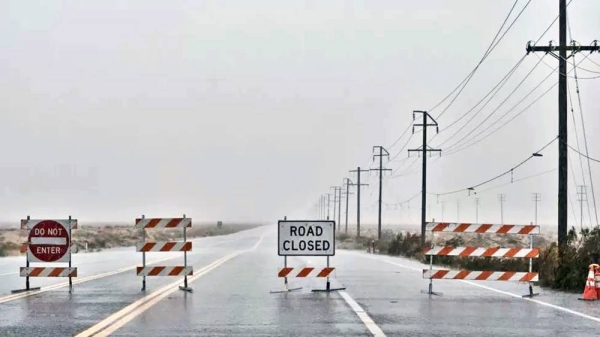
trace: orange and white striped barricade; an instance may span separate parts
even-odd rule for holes
[[[72,218],[56,220],[45,219],[39,220],[34,220],[29,216],[25,219],[21,220],[21,229],[28,231],[27,242],[21,244],[20,251],[26,254],[26,267],[20,267],[20,276],[25,278],[25,288],[11,291],[17,293],[27,291],[39,290],[40,287],[30,287],[30,277],[69,277],[69,293],[71,293],[73,287],[72,278],[77,276],[77,268],[73,268],[71,263],[72,259],[72,247],[71,233],[72,229],[77,229],[77,220]],[[69,265],[65,267],[44,267],[38,265],[45,263],[64,263]],[[38,264],[37,266],[32,266],[31,263]]]
[[[310,267],[296,268],[284,267],[278,272],[278,277],[292,277],[303,278],[310,277],[325,278],[329,277],[331,273],[336,269],[332,267],[318,268]],[[297,269],[297,272],[293,271]]]
[[[331,288],[330,279],[330,274],[336,269],[331,267],[329,263],[330,257],[335,255],[335,221],[323,220],[288,220],[285,216],[283,220],[278,220],[278,255],[284,257],[284,268],[278,271],[278,277],[284,278],[284,283],[285,289],[282,291],[271,291],[271,293],[279,293],[302,289],[301,287],[289,289],[288,284],[288,277],[304,278],[309,277],[326,278],[326,285],[325,289],[313,289],[312,292],[328,292],[342,290],[346,288]],[[327,263],[326,267],[321,269],[310,267],[298,268],[288,267],[287,256],[310,256],[314,257],[323,256],[327,258]]]
[[[596,264],[591,264],[591,265],[594,269],[594,273],[595,287],[597,294],[600,293],[600,265]]]
[[[532,297],[539,294],[533,293],[532,282],[539,282],[539,274],[532,271],[532,258],[539,258],[539,249],[533,247],[533,235],[540,232],[538,225],[510,225],[463,223],[442,223],[432,222],[426,224],[426,230],[432,232],[432,244],[434,232],[469,233],[518,234],[530,236],[530,248],[475,247],[432,246],[424,248],[424,255],[429,256],[430,264],[429,269],[423,269],[423,279],[429,279],[429,290],[421,292],[431,295],[443,295],[433,291],[433,279],[474,280],[529,282],[529,294],[522,297]],[[529,272],[504,271],[438,270],[433,270],[433,256],[483,257],[510,258],[529,258]]]
[[[136,274],[143,277],[142,286],[142,291],[146,291],[146,276],[184,276],[184,285],[179,287],[180,290],[192,292],[192,288],[188,287],[188,276],[193,275],[193,267],[187,265],[187,252],[192,250],[192,242],[187,240],[187,228],[192,226],[192,218],[186,218],[184,213],[183,218],[147,218],[143,215],[135,220],[135,228],[142,228],[142,241],[136,245],[136,252],[142,252],[142,259],[143,265],[136,268]],[[146,265],[146,252],[184,252],[184,266],[154,266],[150,267]],[[150,242],[146,241],[146,229],[173,229],[183,228],[183,242],[176,241]]]

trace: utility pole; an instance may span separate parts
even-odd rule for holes
[[[563,257],[564,244],[566,243],[568,224],[568,150],[567,146],[568,142],[568,117],[567,94],[567,51],[571,52],[570,57],[581,51],[600,51],[600,47],[595,40],[591,46],[581,46],[573,40],[571,46],[567,46],[567,5],[566,0],[559,0],[559,45],[555,46],[550,42],[548,46],[534,46],[530,41],[527,45],[527,53],[534,52],[542,52],[549,53],[559,60],[558,112],[558,119],[559,125],[558,136],[559,140],[558,149],[559,153],[558,174],[558,229],[559,257]],[[559,55],[554,54],[557,50]]]
[[[538,202],[542,201],[541,200],[541,193],[533,193],[533,200],[535,204],[535,224],[537,227],[538,223]]]
[[[331,194],[329,193],[325,194],[327,195],[327,216],[326,220],[329,220],[330,218],[330,207],[331,203],[330,200]]]
[[[322,203],[323,197],[322,194],[319,200],[319,219],[322,220],[323,218],[323,210]]]
[[[357,170],[354,170],[348,171],[352,173],[355,172],[357,173],[357,183],[355,184],[350,184],[353,186],[357,186],[357,237],[360,237],[360,194],[361,186],[366,186],[369,184],[361,184],[360,181],[361,173],[368,172],[370,171],[368,170],[363,170],[359,167],[358,166]]]
[[[334,209],[334,213],[333,220],[336,221],[336,213],[337,215],[337,221],[338,231],[340,231],[341,211],[341,191],[342,187],[340,186],[333,186],[332,189],[334,189],[334,203],[333,207]],[[336,201],[338,206],[337,213],[336,212]]]
[[[578,201],[580,202],[580,232],[583,228],[583,203],[588,201],[587,198],[586,185],[579,185],[578,187],[579,191],[576,192],[579,197]]]
[[[498,197],[499,202],[500,200],[501,216],[501,224],[504,224],[503,215],[503,206],[505,199],[505,194],[499,194]]]
[[[348,231],[348,214],[349,196],[350,194],[349,187],[352,182],[350,179],[346,178],[344,178],[344,179],[346,186],[345,197],[346,195],[346,203],[345,222],[345,232],[347,235]]]
[[[426,189],[427,167],[427,152],[437,152],[441,153],[441,149],[434,149],[427,146],[427,126],[436,126],[436,133],[439,132],[438,124],[432,116],[425,111],[413,111],[413,122],[415,119],[415,114],[422,114],[423,118],[421,124],[413,124],[413,135],[416,126],[422,127],[423,139],[421,148],[407,150],[410,152],[422,152],[422,188],[421,195],[422,199],[421,220],[421,244],[424,248],[425,242],[426,218]],[[427,120],[431,120],[431,123]]]
[[[384,171],[392,171],[391,169],[387,169],[383,168],[383,157],[385,156],[389,157],[389,152],[381,146],[373,146],[373,152],[377,147],[379,150],[379,154],[374,154],[372,158],[379,157],[379,168],[371,169],[371,171],[379,171],[379,198],[378,205],[379,203],[378,220],[378,240],[381,240],[382,222],[382,179]]]
[[[337,224],[338,228],[338,232],[341,232],[341,202],[342,186],[338,187],[338,219]]]
[[[321,204],[320,202],[321,210],[321,220],[324,220],[325,218],[325,199],[324,195],[321,195]]]
[[[480,201],[479,197],[477,197],[475,198],[476,214],[476,223],[479,223],[478,218],[478,212]]]
[[[321,220],[322,220],[322,195],[319,199],[318,204],[319,214],[318,219]]]
[[[319,202],[318,200],[315,204],[314,209],[314,215],[315,219],[319,219],[318,215],[319,209]]]
[[[336,201],[338,196],[337,192],[339,187],[335,186],[333,186],[329,188],[334,190],[333,197],[334,195],[333,202],[333,220],[335,223],[336,219]]]

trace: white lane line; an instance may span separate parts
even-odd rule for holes
[[[101,336],[107,336],[114,332],[145,311],[162,299],[178,289],[178,287],[181,283],[181,279],[174,282],[154,292],[118,311],[95,325],[76,335],[78,337]],[[188,280],[190,283],[194,280],[239,254],[239,252],[235,252],[213,262],[200,270],[198,274]]]
[[[346,302],[357,315],[361,320],[364,324],[375,337],[384,337],[386,336],[379,326],[378,326],[362,307],[345,291],[340,291],[338,292]]]
[[[473,286],[482,288],[491,291],[495,292],[520,299],[529,301],[551,308],[568,313],[600,323],[600,318],[592,316],[582,313],[566,308],[556,305],[538,300],[529,298],[523,298],[519,295],[504,291],[478,284],[468,281],[463,281],[463,282]]]
[[[178,280],[136,301],[124,308],[114,313],[100,322],[82,332],[76,335],[77,337],[102,336],[108,336],[116,331],[137,317],[145,312],[157,303],[179,289],[182,280]],[[236,251],[226,256],[221,258],[202,268],[195,275],[188,279],[188,283],[191,283],[208,273],[214,269],[240,254],[254,250],[259,246],[263,239],[262,235],[254,246],[248,250],[240,251]]]
[[[487,286],[475,283],[471,281],[460,280],[461,282],[490,291],[527,301],[530,301],[538,304],[544,306],[560,311],[568,313],[576,316],[594,321],[600,323],[600,318],[592,316],[570,309],[539,300],[528,298],[524,298],[520,295],[497,289]],[[407,266],[387,260],[377,259],[372,257],[366,256],[359,254],[354,254],[360,256],[374,260],[383,262],[407,269],[418,271],[422,273],[422,269]]]
[[[0,297],[0,304],[19,299],[55,290],[69,286],[69,282],[64,282],[44,287],[39,290],[34,290]],[[137,264],[132,266],[126,267],[112,271],[102,273],[86,277],[73,280],[73,286],[82,283],[123,273],[131,270],[135,270],[139,264]],[[175,259],[179,257],[169,257],[146,263],[149,265],[153,265],[158,263]],[[210,246],[202,247],[205,248],[213,248],[229,241],[224,241]],[[196,251],[187,256],[193,256],[203,253],[200,251]],[[241,238],[232,240],[230,241],[236,241],[241,240]]]
[[[18,272],[9,272],[11,273],[6,273],[0,274],[0,276],[5,276],[10,275],[21,274]]]

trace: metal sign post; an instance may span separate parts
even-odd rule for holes
[[[189,292],[193,292],[192,288],[188,287],[188,275],[186,272],[184,275],[184,286],[179,286],[179,289],[185,291]],[[186,244],[187,242],[187,226],[183,228],[183,240]],[[184,250],[184,269],[187,269],[188,265],[187,264],[187,250]],[[186,219],[186,215],[184,214],[182,219]]]
[[[284,290],[282,291],[271,291],[271,293],[284,293],[298,290],[302,289],[302,287],[290,288],[289,289],[288,280],[287,274],[284,278]],[[287,270],[287,256],[288,255],[284,256],[284,270]],[[284,220],[287,220],[287,216],[286,217],[285,215]]]
[[[26,287],[24,290],[24,291],[28,291],[32,289],[30,287],[30,283],[29,276],[26,276]],[[30,265],[29,258],[26,258],[26,268],[30,268]],[[40,288],[41,287],[37,287],[33,289],[32,290],[39,290]],[[30,216],[27,216],[27,221],[31,220],[30,219]],[[13,293],[15,292],[19,292],[18,289],[17,291],[13,291]],[[26,254],[28,253],[26,252],[25,252]]]
[[[144,270],[146,267],[146,253],[144,250],[142,253],[143,265]],[[144,226],[142,229],[142,242],[146,242],[146,230]],[[143,282],[142,289],[140,290],[145,291],[146,289],[146,275],[143,275],[143,277],[142,284]],[[141,218],[143,220],[145,219],[145,215],[142,215]]]
[[[142,291],[146,291],[146,276],[184,276],[184,286],[179,286],[180,290],[192,292],[192,290],[188,285],[188,276],[193,275],[193,267],[187,265],[187,252],[192,250],[192,242],[187,240],[187,235],[186,228],[192,226],[192,219],[186,218],[184,213],[184,218],[146,218],[143,214],[141,218],[136,219],[135,228],[142,228],[142,241],[136,245],[136,252],[142,252],[142,266],[136,268],[136,274],[143,277],[143,281]],[[146,260],[146,252],[184,252],[184,266],[158,266],[148,267]],[[184,241],[180,242],[176,241],[150,242],[146,240],[146,229],[170,229],[172,228],[176,229],[183,228],[183,235]]]
[[[12,293],[17,293],[41,289],[38,287],[32,288],[30,285],[30,277],[69,277],[69,294],[73,289],[72,277],[77,277],[77,268],[72,268],[72,254],[71,247],[72,243],[71,239],[72,229],[77,229],[77,220],[69,216],[68,220],[32,220],[29,215],[27,218],[21,221],[21,229],[28,230],[27,242],[23,244],[21,251],[26,253],[26,266],[20,268],[20,276],[26,278],[24,289],[13,290]],[[31,262],[36,263],[67,263],[69,267],[32,267]]]
[[[429,280],[428,291],[421,290],[421,293],[428,294],[430,299],[433,296],[443,296],[443,293],[439,292],[434,292],[433,289],[433,282],[431,277]],[[429,272],[433,274],[433,255],[430,255],[430,261]],[[431,249],[435,248],[434,243],[434,233],[432,230],[431,241]]]
[[[475,247],[433,246],[433,232],[472,233],[492,233],[502,235],[514,234],[519,235],[529,235],[540,232],[539,226],[531,225],[493,224],[469,223],[431,223],[426,224],[426,229],[432,232],[432,245],[424,249],[423,253],[430,256],[430,268],[422,270],[424,280],[429,278],[429,291],[421,291],[430,295],[437,295],[432,290],[432,279],[491,281],[501,281],[529,283],[530,294],[524,297],[534,296],[531,282],[539,282],[539,272],[498,271],[494,270],[448,270],[444,269],[434,270],[432,263],[432,256],[488,257],[503,258],[539,258],[539,248],[534,248],[531,240],[529,248]],[[532,268],[532,264],[530,259],[530,271]]]
[[[69,259],[68,266],[70,270],[72,266],[72,264],[71,266],[72,256],[72,251],[70,248],[71,243],[69,241],[68,243],[69,247],[68,252],[69,250]],[[69,275],[69,293],[72,293],[73,288],[72,279],[71,275]],[[71,233],[72,223],[71,225],[72,218],[73,217],[69,216],[69,229],[68,227],[69,234],[69,238],[73,237],[72,236]]]
[[[285,291],[272,291],[272,293],[281,292],[287,292],[301,288],[289,289],[287,283],[287,277],[294,269],[287,266],[287,256],[322,256],[327,258],[327,267],[317,272],[315,277],[322,278],[326,278],[326,285],[325,289],[314,289],[313,292],[328,292],[340,290],[344,290],[345,288],[331,288],[330,275],[334,268],[330,268],[330,256],[335,256],[335,238],[336,230],[335,221],[323,220],[314,221],[306,220],[289,220],[285,219],[278,222],[278,255],[284,257],[284,268],[279,272],[278,276],[284,278]],[[316,268],[311,267],[304,267],[297,273],[293,277],[306,277],[311,275]]]
[[[533,283],[531,282],[529,282],[529,288],[528,286],[529,292],[529,294],[523,295],[521,296],[524,298],[529,297],[527,298],[531,298],[540,294],[538,293],[534,293],[533,290]],[[529,258],[529,273],[532,273],[533,265],[532,267],[533,262],[533,258]],[[530,241],[530,249],[534,250],[533,249],[533,242],[534,238],[533,234],[531,234],[529,235]]]

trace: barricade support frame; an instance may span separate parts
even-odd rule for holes
[[[192,293],[193,289],[188,285],[188,275],[187,250],[183,249],[184,257],[184,263],[183,267],[184,273],[184,285],[178,288],[183,291]],[[142,248],[146,243],[146,230],[148,227],[142,225]],[[142,249],[142,270],[147,267],[146,260],[146,251]],[[183,228],[183,244],[187,243],[187,227],[189,226],[184,225]],[[146,276],[145,272],[142,276],[142,287],[141,291],[146,291]],[[190,221],[189,228],[192,224],[192,219],[186,217],[186,214],[183,214],[183,218],[178,218],[184,222],[187,218]],[[147,220],[146,215],[142,215],[140,220]],[[166,241],[166,243],[171,243],[177,241]],[[167,219],[165,218],[157,218],[160,219]],[[172,219],[178,219],[176,218],[169,218]],[[193,268],[191,273],[193,274]]]
[[[68,221],[68,229],[69,235],[68,250],[69,258],[68,262],[48,262],[51,263],[68,263],[68,271],[74,270],[75,278],[77,273],[77,268],[72,268],[72,248],[73,244],[72,237],[72,229],[77,229],[78,220],[72,218],[69,214]],[[39,291],[42,287],[31,287],[30,282],[30,276],[28,272],[25,278],[25,288],[21,289],[12,290],[11,293],[14,294],[32,291]],[[31,243],[28,240],[25,244],[26,267],[27,270],[31,268],[29,257],[29,251]],[[31,216],[28,215],[26,219],[21,220],[21,230],[23,227],[29,231],[28,226],[29,221],[32,221]],[[61,276],[64,277],[68,277],[69,289],[68,293],[71,294],[73,291],[72,273],[68,273],[68,276]],[[63,267],[38,267],[41,268],[65,268]],[[48,275],[54,277],[59,277],[52,275]],[[35,262],[38,263],[45,263],[43,262]]]
[[[445,223],[427,222],[426,227],[427,231],[431,231],[431,249],[435,248],[434,241],[434,233],[437,231],[442,232],[465,233],[487,233],[491,229],[496,229],[495,234],[507,234],[528,235],[530,240],[529,245],[529,249],[534,249],[533,244],[535,232],[540,233],[540,226],[531,224],[529,225],[507,225],[503,224],[499,225],[470,223]],[[443,293],[433,291],[433,256],[439,254],[429,254],[429,283],[428,290],[421,290],[421,293],[428,294],[430,299],[433,296],[442,296]],[[533,293],[533,281],[527,281],[529,293],[521,296],[524,298],[532,298],[539,295],[539,293]],[[529,273],[532,274],[533,264],[533,257],[529,257]],[[469,229],[468,226],[479,226],[474,230]],[[518,232],[514,230],[519,229]],[[507,258],[511,257],[503,257]]]

